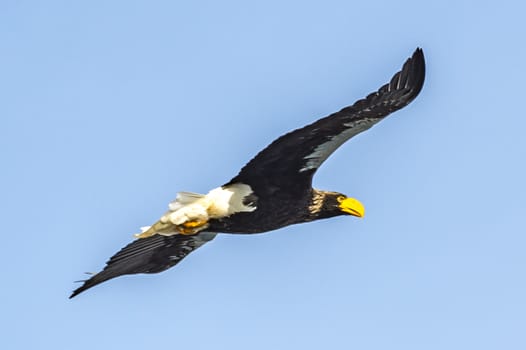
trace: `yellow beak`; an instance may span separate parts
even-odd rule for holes
[[[346,198],[341,201],[340,202],[339,206],[342,211],[351,215],[358,217],[363,217],[365,213],[365,209],[362,203],[356,199],[352,198]]]

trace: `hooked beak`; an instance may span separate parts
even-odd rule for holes
[[[340,210],[348,214],[358,217],[362,218],[363,217],[365,213],[365,209],[362,203],[357,200],[358,199],[350,198],[346,198],[342,200],[341,199],[339,206]]]

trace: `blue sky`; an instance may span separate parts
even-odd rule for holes
[[[186,2],[164,1],[6,1],[0,3],[0,144],[3,241],[0,331],[5,349],[105,349],[109,348],[248,349],[290,348],[313,349],[522,349],[526,347],[525,225],[526,121],[523,109],[526,53],[523,5],[517,2],[329,1],[206,1]],[[85,271],[98,271],[109,257],[132,240],[132,233],[158,219],[179,190],[205,192],[229,180],[253,155],[278,136],[352,103],[386,83],[418,45],[423,47],[428,64],[424,90],[412,104],[344,145],[322,167],[313,182],[317,188],[337,190],[360,199],[368,210],[364,219],[345,217],[289,227],[263,235],[223,236],[192,254],[177,267],[161,274],[128,276],[105,283],[72,300],[66,299]]]

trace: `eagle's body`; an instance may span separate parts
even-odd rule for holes
[[[419,93],[423,85],[425,73],[425,64],[422,49],[417,49],[411,58],[406,61],[401,71],[395,74],[389,83],[350,106],[308,125],[280,137],[259,153],[230,181],[204,195],[186,192],[181,192],[169,206],[169,210],[152,226],[143,228],[143,232],[137,235],[138,239],[126,246],[109,260],[104,270],[94,275],[72,293],[72,297],[93,286],[120,275],[142,273],[156,273],[174,266],[188,254],[221,233],[245,234],[266,232],[289,225],[342,215],[364,216],[364,209],[361,203],[340,193],[312,189],[312,178],[317,169],[336,149],[353,136],[368,129],[391,113],[409,104]]]

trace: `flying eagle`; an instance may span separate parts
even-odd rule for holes
[[[70,298],[98,284],[121,275],[143,273],[158,273],[176,265],[188,254],[215,238],[217,233],[245,234],[259,233],[277,229],[289,225],[342,215],[364,216],[364,207],[359,201],[337,192],[312,189],[312,178],[319,166],[340,146],[350,138],[368,129],[391,113],[409,104],[421,92],[425,74],[424,52],[418,47],[413,54],[387,84],[354,104],[304,127],[288,133],[278,138],[246,164],[235,177],[224,185],[214,189],[205,195],[187,192],[178,193],[176,199],[169,204],[169,210],[152,226],[143,228],[141,233],[136,235],[136,239],[110,258],[104,269],[87,280],[71,294]]]

